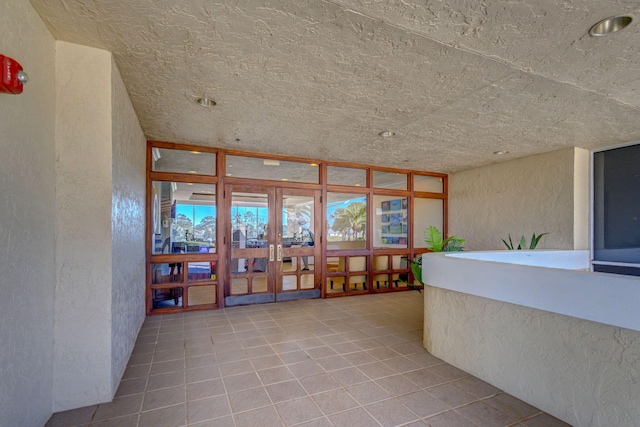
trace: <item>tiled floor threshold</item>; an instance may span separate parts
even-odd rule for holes
[[[54,414],[46,426],[179,427],[183,426],[242,427],[300,426],[313,427],[405,426],[462,427],[551,427],[568,425],[429,354],[422,348],[423,309],[422,294],[412,291],[342,298],[307,300],[150,317],[146,319],[115,398],[112,402]]]

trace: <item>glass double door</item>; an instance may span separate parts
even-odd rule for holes
[[[321,229],[320,216],[320,190],[295,189],[265,186],[229,184],[224,187],[229,217],[226,240],[229,244],[227,269],[228,273],[225,288],[225,305],[230,306],[243,304],[264,303],[304,298],[315,298],[320,296],[320,271],[316,269],[316,261],[321,259],[321,248],[315,232]]]

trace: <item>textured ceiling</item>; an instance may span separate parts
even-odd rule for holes
[[[151,139],[260,152],[443,172],[450,172],[568,147],[599,147],[640,140],[640,4],[634,1],[556,0],[491,1],[339,0],[248,0],[224,1],[198,0],[135,0],[119,1],[31,0],[57,39],[112,50],[146,136]],[[589,37],[589,27],[603,18],[623,13],[637,17],[629,28],[606,37]],[[204,94],[215,99],[219,105],[207,110],[193,101]],[[377,133],[390,128],[398,135],[383,140]],[[497,158],[492,152],[508,149],[509,154]]]

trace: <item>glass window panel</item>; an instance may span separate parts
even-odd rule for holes
[[[340,193],[330,192],[326,194],[328,198],[326,216],[328,224],[327,249],[367,249],[366,241],[367,196],[348,193]]]
[[[349,271],[352,272],[356,272],[367,271],[367,257],[363,256],[361,257],[349,257]]]
[[[366,290],[367,288],[367,280],[368,276],[366,275],[356,275],[354,276],[350,276],[349,279],[349,290],[352,291],[359,291]]]
[[[393,172],[373,171],[373,178],[374,188],[394,189],[399,190],[408,190],[407,181],[407,174]]]
[[[366,169],[349,168],[333,166],[327,166],[327,184],[332,185],[343,185],[361,187],[366,187],[366,179],[367,173]]]
[[[181,283],[182,279],[183,263],[161,263],[157,264],[152,264],[152,285],[160,284]]]
[[[249,260],[250,259],[244,258],[232,258],[231,263],[231,273],[235,274],[239,274],[246,273],[248,272]]]
[[[327,291],[326,289],[327,294],[335,294],[342,293],[346,292],[346,277],[342,276],[336,277],[328,277],[327,280]]]
[[[443,178],[439,177],[428,176],[418,175],[414,175],[414,191],[430,192],[435,193],[444,193],[444,187]]]
[[[408,198],[404,197],[375,195],[374,200],[375,212],[374,219],[374,248],[408,248]]]
[[[267,276],[265,275],[261,275],[259,276],[254,276],[252,279],[252,293],[266,293],[268,289],[268,285]]]
[[[277,160],[240,156],[227,156],[226,160],[227,166],[226,175],[234,177],[244,178],[311,183],[319,184],[319,169],[318,165],[314,163],[296,162],[281,160]]]
[[[240,295],[248,293],[248,279],[246,278],[232,277],[230,285],[230,291],[231,295]]]
[[[393,285],[396,287],[400,288],[404,288],[408,287],[407,281],[408,277],[408,273],[401,273],[399,274],[393,274],[392,279]]]
[[[188,306],[195,306],[207,304],[215,304],[217,300],[216,299],[217,285],[211,285],[209,286],[192,286],[188,288]]]
[[[443,231],[444,217],[444,203],[442,199],[414,198],[414,205],[413,226],[414,239],[413,244],[415,248],[425,248],[426,246],[424,232],[430,226],[436,226],[441,232]]]
[[[302,274],[300,277],[300,289],[312,289],[315,287],[314,278],[314,274]]]
[[[393,262],[392,266],[394,270],[404,270],[409,269],[409,264],[407,258],[407,256],[393,256]]]
[[[328,255],[326,260],[327,266],[327,273],[343,272],[347,271],[346,270],[346,263],[345,261],[346,257],[333,257]]]
[[[203,262],[188,262],[188,271],[187,282],[196,282],[209,281],[216,280],[217,276],[216,277],[217,262],[215,261],[209,262],[207,261]]]
[[[267,272],[268,258],[253,258],[251,264],[252,268],[251,269],[252,272],[260,272],[262,273]]]
[[[216,175],[216,153],[160,148],[152,147],[152,171],[162,172],[183,173],[187,173],[203,175]]]
[[[251,248],[266,247],[267,243],[268,205],[267,194],[261,193],[247,193],[233,192],[232,197],[231,219],[232,227],[232,248]]]
[[[152,305],[154,309],[163,308],[171,308],[182,307],[182,288],[176,287],[170,287],[164,288],[158,288],[152,289]]]
[[[389,257],[388,255],[385,255],[381,256],[375,256],[374,259],[374,270],[388,270],[389,268]]]
[[[283,257],[283,261],[282,266],[283,272],[292,272],[297,270],[297,266],[300,265],[298,257]]]
[[[153,181],[152,186],[152,224],[153,254],[186,253],[216,253],[216,222],[217,218],[216,201],[216,185],[208,184],[194,184],[164,181]]]
[[[282,277],[282,290],[296,290],[297,288],[297,276],[295,275],[286,275]]]
[[[376,274],[375,276],[374,274],[373,284],[375,289],[385,289],[389,287],[389,283],[390,283],[388,274]]]

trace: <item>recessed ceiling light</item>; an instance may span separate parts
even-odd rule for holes
[[[232,174],[231,173],[227,173],[226,176],[232,176]]]
[[[386,130],[381,132],[380,131],[379,135],[385,138],[392,137],[396,135],[396,133],[392,131],[388,130]]]
[[[199,105],[208,108],[212,107],[216,105],[216,103],[213,99],[205,97],[204,97],[196,99],[196,103]]]
[[[360,187],[362,185],[360,184],[355,184],[356,187]]]
[[[201,154],[201,152],[197,151],[191,151],[192,154],[196,154],[197,155]]]
[[[187,185],[191,186],[195,185],[192,183],[187,183]]]
[[[281,181],[288,181],[288,178],[282,178]]]
[[[194,174],[196,174],[198,172],[194,170],[190,170],[189,173]]]
[[[493,152],[494,155],[504,155],[509,153],[509,151],[507,150],[503,150],[499,151]]]
[[[319,165],[315,163],[311,163],[310,166],[312,167],[316,167]]]
[[[597,23],[588,31],[591,36],[604,36],[621,30],[625,28],[630,25],[633,20],[632,16],[618,16],[607,18]]]

